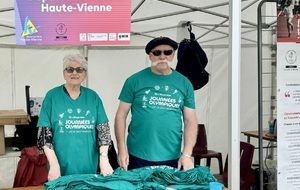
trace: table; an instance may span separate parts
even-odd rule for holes
[[[259,138],[259,136],[258,131],[244,131],[240,132],[243,133],[246,137],[247,135],[247,143],[250,143],[250,139],[251,137],[255,138]],[[263,139],[266,140],[273,142],[277,142],[277,137],[271,134],[270,135],[268,130],[264,130],[262,136]]]
[[[28,187],[24,187],[12,188],[6,188],[0,190],[45,190],[43,186],[32,186]],[[228,190],[228,188],[223,188],[223,190]]]
[[[4,188],[0,190],[45,190],[43,186],[30,186],[26,187],[22,187],[10,188]]]
[[[277,147],[272,144],[275,142],[277,142],[277,136],[275,136],[269,133],[269,130],[264,130],[262,135],[262,139],[265,140],[269,141],[271,142],[271,146],[266,148],[272,148],[270,149],[270,153],[269,157],[271,158],[272,161],[274,158],[274,152],[273,148]],[[240,132],[243,133],[246,137],[247,135],[247,143],[251,143],[250,142],[251,137],[259,139],[257,138],[259,138],[259,134],[257,133],[260,133],[256,130],[254,131],[244,131]],[[264,146],[263,148],[265,148]]]

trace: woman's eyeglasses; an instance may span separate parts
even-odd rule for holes
[[[86,69],[81,67],[74,68],[72,67],[68,67],[64,69],[67,73],[73,73],[74,71],[74,70],[78,73],[84,73],[82,72],[86,71]]]
[[[164,55],[168,56],[172,54],[174,51],[172,50],[162,50],[164,51],[160,50],[154,50],[150,52],[155,56],[160,56],[162,53],[163,51]]]

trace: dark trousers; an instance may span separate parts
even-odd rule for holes
[[[154,162],[145,160],[139,158],[129,154],[129,163],[128,168],[129,170],[143,167],[150,166],[157,166],[164,165],[176,168],[178,167],[178,159],[171,160],[165,161]]]

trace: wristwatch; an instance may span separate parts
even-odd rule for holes
[[[108,157],[108,153],[106,152],[100,152],[100,156],[104,157]]]

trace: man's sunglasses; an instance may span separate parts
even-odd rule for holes
[[[164,51],[160,50],[154,50],[150,52],[155,56],[160,56],[162,53],[163,51],[164,55],[168,56],[172,54],[174,51],[172,50],[162,50]]]
[[[74,70],[78,73],[84,73],[82,72],[86,71],[86,69],[81,67],[74,68],[72,67],[68,67],[64,69],[67,73],[73,73],[74,71]]]

